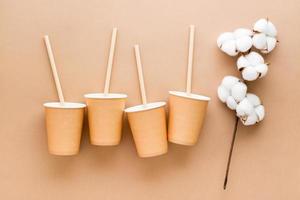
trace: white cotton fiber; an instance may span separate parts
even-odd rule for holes
[[[236,106],[236,114],[240,119],[244,125],[252,125],[259,122],[264,119],[265,112],[264,107],[265,106],[261,105],[261,102],[258,96],[254,94],[250,93],[247,93],[246,97]]]
[[[240,56],[237,61],[237,66],[238,70],[242,72],[242,76],[244,80],[251,81],[253,81],[259,78],[261,78],[265,76],[268,70],[268,66],[265,62],[263,57],[258,53],[253,51],[252,50],[249,54],[243,55]]]
[[[277,35],[277,31],[276,28],[272,22],[267,19],[259,19],[254,25],[253,29],[254,33],[253,38],[253,45],[263,53],[268,53],[272,51],[275,47],[277,43],[277,38],[276,40]]]
[[[220,49],[227,54],[231,56],[235,56],[240,52],[246,52],[252,47],[253,43],[252,37],[253,33],[250,29],[241,28],[237,28],[234,32],[225,32],[220,35],[217,40],[217,44]]]
[[[225,76],[222,81],[220,86],[218,87],[218,91],[217,91],[219,99],[228,106],[231,110],[235,110],[238,103],[245,98],[247,91],[247,87],[241,80],[236,77],[232,76]]]

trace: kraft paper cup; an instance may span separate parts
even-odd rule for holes
[[[167,153],[168,149],[166,121],[165,107],[166,103],[164,102],[154,102],[156,103],[151,103],[144,105],[140,105],[128,108],[124,111],[127,113],[129,122],[132,132],[138,154],[141,157],[151,157],[161,155]]]
[[[206,113],[208,103],[211,99],[209,97],[195,94],[188,94],[184,92],[173,91],[169,91],[170,96],[169,97],[169,111],[168,134],[168,140],[173,143],[184,145],[193,145],[197,142],[204,120]]]
[[[127,96],[126,94],[120,94],[110,93],[106,94],[102,93],[94,93],[90,94],[83,95],[85,96],[88,109],[88,116],[90,135],[90,140],[91,144],[96,145],[117,145],[120,143],[122,130],[123,114],[125,107],[125,103]]]
[[[48,141],[48,149],[50,154],[59,155],[74,155],[79,152],[81,136],[83,123],[84,113],[84,109],[87,105],[80,103],[75,103],[65,102],[63,105],[59,102],[50,102],[44,104],[46,117],[46,125]]]

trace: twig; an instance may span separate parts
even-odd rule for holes
[[[237,130],[239,119],[237,116],[236,118],[233,134],[232,138],[231,145],[228,158],[227,164],[226,173],[223,186],[223,189],[226,190],[227,183],[228,181],[228,177],[231,161],[232,154],[235,141]]]

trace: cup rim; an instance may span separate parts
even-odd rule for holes
[[[43,104],[45,106],[43,107],[50,108],[66,109],[70,109],[85,108],[86,106],[87,105],[83,103],[69,102],[64,102],[63,104],[59,102],[47,102]]]
[[[108,94],[102,93],[87,93],[89,94],[85,94],[84,97],[88,99],[119,99],[126,98],[129,97],[125,94],[119,93],[106,93]]]
[[[202,101],[210,101],[211,99],[210,97],[202,95],[195,94],[193,93],[187,94],[186,92],[176,91],[169,91],[169,94],[185,98],[186,98]]]
[[[145,104],[142,104],[135,106],[130,107],[125,109],[125,112],[128,113],[138,112],[150,110],[165,106],[166,104],[166,102],[161,102],[163,101],[159,102],[148,103],[144,105]]]

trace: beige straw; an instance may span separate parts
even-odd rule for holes
[[[116,41],[117,32],[117,28],[113,28],[112,36],[111,39],[111,43],[109,55],[107,67],[106,77],[105,81],[104,94],[110,93],[109,92],[110,84],[112,69],[113,61],[114,57],[114,53]]]
[[[137,67],[139,80],[141,96],[142,98],[142,102],[145,106],[147,103],[145,88],[143,74],[141,61],[140,54],[139,45],[135,45],[134,47],[136,60]]]
[[[186,90],[187,94],[189,94],[191,93],[192,83],[192,72],[193,58],[194,42],[194,37],[195,27],[194,25],[190,25],[189,42],[189,46],[188,61],[187,78]]]
[[[45,34],[44,39],[46,46],[50,63],[52,70],[53,76],[55,81],[57,93],[58,93],[59,100],[61,104],[64,104],[64,99],[62,90],[58,74],[52,50],[50,42],[49,37],[50,36],[46,35]]]

